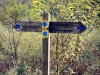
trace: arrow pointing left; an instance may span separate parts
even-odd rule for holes
[[[13,27],[14,29],[18,31],[31,32],[42,32],[42,23],[41,22],[37,22],[25,21],[18,21],[18,23],[17,21]]]

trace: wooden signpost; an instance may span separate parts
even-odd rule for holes
[[[42,19],[43,19],[42,26],[42,35],[43,33],[42,38],[42,47],[43,51],[42,49],[43,55],[43,59],[42,66],[43,64],[42,68],[43,67],[42,71],[42,75],[50,75],[50,37],[48,29],[49,27],[50,16],[49,12],[44,12],[42,16],[43,16]]]
[[[43,22],[39,22],[25,21],[21,21],[15,22],[17,23],[13,26],[15,30],[19,31],[28,32],[42,32],[42,50],[43,54],[42,67],[42,75],[50,75],[50,33],[69,33],[76,34],[80,34],[87,29],[86,28],[81,22],[50,22],[50,16],[49,12],[43,12],[42,17]]]

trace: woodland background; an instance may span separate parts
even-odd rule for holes
[[[20,20],[24,21],[28,20],[35,21],[41,21],[42,23],[42,11],[46,11],[50,12],[51,16],[51,21],[57,21],[66,22],[64,21],[71,22],[76,22],[80,21],[81,22],[87,27],[86,31],[81,34],[62,34],[58,33],[54,34],[50,34],[50,42],[51,60],[50,65],[51,63],[50,69],[51,67],[50,75],[77,75],[76,72],[79,75],[100,75],[100,0],[0,0],[0,75],[42,75],[42,34],[37,32],[18,32],[14,30],[12,26],[13,26],[15,22]]]

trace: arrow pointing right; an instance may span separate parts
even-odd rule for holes
[[[49,32],[52,33],[67,33],[80,34],[87,29],[86,28],[81,22],[49,22]]]

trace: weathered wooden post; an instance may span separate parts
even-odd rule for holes
[[[42,39],[42,47],[43,51],[42,49],[43,54],[43,58],[41,59],[43,59],[42,62],[42,75],[50,75],[50,38],[49,29],[48,31],[49,27],[50,16],[49,12],[43,12],[42,19],[43,19],[42,26],[42,36],[43,34]]]

